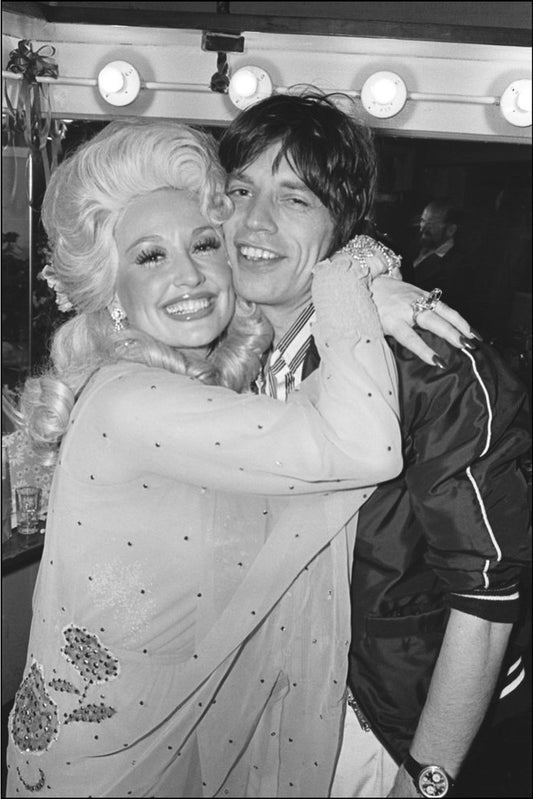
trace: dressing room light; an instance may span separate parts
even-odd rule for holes
[[[392,117],[401,111],[405,104],[407,97],[406,85],[400,76],[395,73],[387,71],[380,71],[370,76],[365,82],[361,91],[361,101],[366,111],[373,116],[380,118]]]
[[[532,84],[531,79],[522,79],[513,82],[507,87],[502,96],[500,102],[500,109],[503,116],[510,124],[520,127],[524,127],[531,126],[532,122],[531,102]]]
[[[114,61],[106,65],[100,72],[98,76],[97,83],[99,91],[104,100],[114,106],[124,106],[133,102],[137,97],[140,91],[141,83],[139,74],[135,68],[129,63],[122,61]]]
[[[228,92],[231,100],[236,107],[242,110],[272,94],[272,82],[270,77],[266,71],[256,66],[247,66],[237,70],[233,75],[230,81]]]

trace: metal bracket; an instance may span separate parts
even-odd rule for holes
[[[203,31],[201,47],[202,51],[225,52],[244,52],[244,46],[245,40],[243,36],[239,34],[222,33]]]

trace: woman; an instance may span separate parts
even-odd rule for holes
[[[349,621],[348,554],[353,548],[353,530],[343,526],[375,482],[392,477],[402,467],[393,371],[363,271],[352,256],[343,256],[332,271],[328,261],[317,266],[313,291],[318,320],[315,333],[323,364],[320,375],[285,404],[244,392],[271,334],[253,307],[235,301],[219,226],[232,210],[223,192],[223,175],[208,137],[173,123],[113,123],[55,171],[44,200],[43,221],[52,245],[55,289],[78,313],[55,333],[50,371],[27,384],[21,414],[33,445],[53,457],[59,448],[50,501],[45,545],[36,590],[26,670],[9,720],[8,795],[113,796],[287,795],[277,783],[280,761],[294,769],[290,790],[306,792],[311,758],[313,787],[325,795],[332,772],[344,693]]]

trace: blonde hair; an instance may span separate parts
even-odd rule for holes
[[[54,276],[76,311],[76,315],[61,326],[54,335],[50,356],[51,366],[44,374],[26,381],[20,407],[20,420],[34,449],[41,452],[45,460],[51,463],[67,426],[74,403],[92,374],[104,365],[122,360],[129,360],[195,377],[207,383],[223,385],[238,391],[245,389],[258,371],[261,354],[272,340],[271,326],[254,305],[238,300],[234,318],[207,358],[195,357],[168,346],[141,331],[131,328],[115,333],[107,308],[113,298],[118,262],[113,230],[125,207],[135,198],[162,188],[184,189],[197,196],[202,213],[216,226],[231,215],[232,203],[224,193],[225,173],[219,163],[214,140],[205,133],[174,122],[154,122],[143,120],[113,122],[62,163],[52,175],[43,203],[42,219],[51,246]]]

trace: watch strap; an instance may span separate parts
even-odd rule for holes
[[[441,765],[433,764],[422,764],[417,761],[408,753],[403,763],[403,767],[412,779],[419,794],[425,797],[443,797],[449,795],[454,785],[454,781]]]

